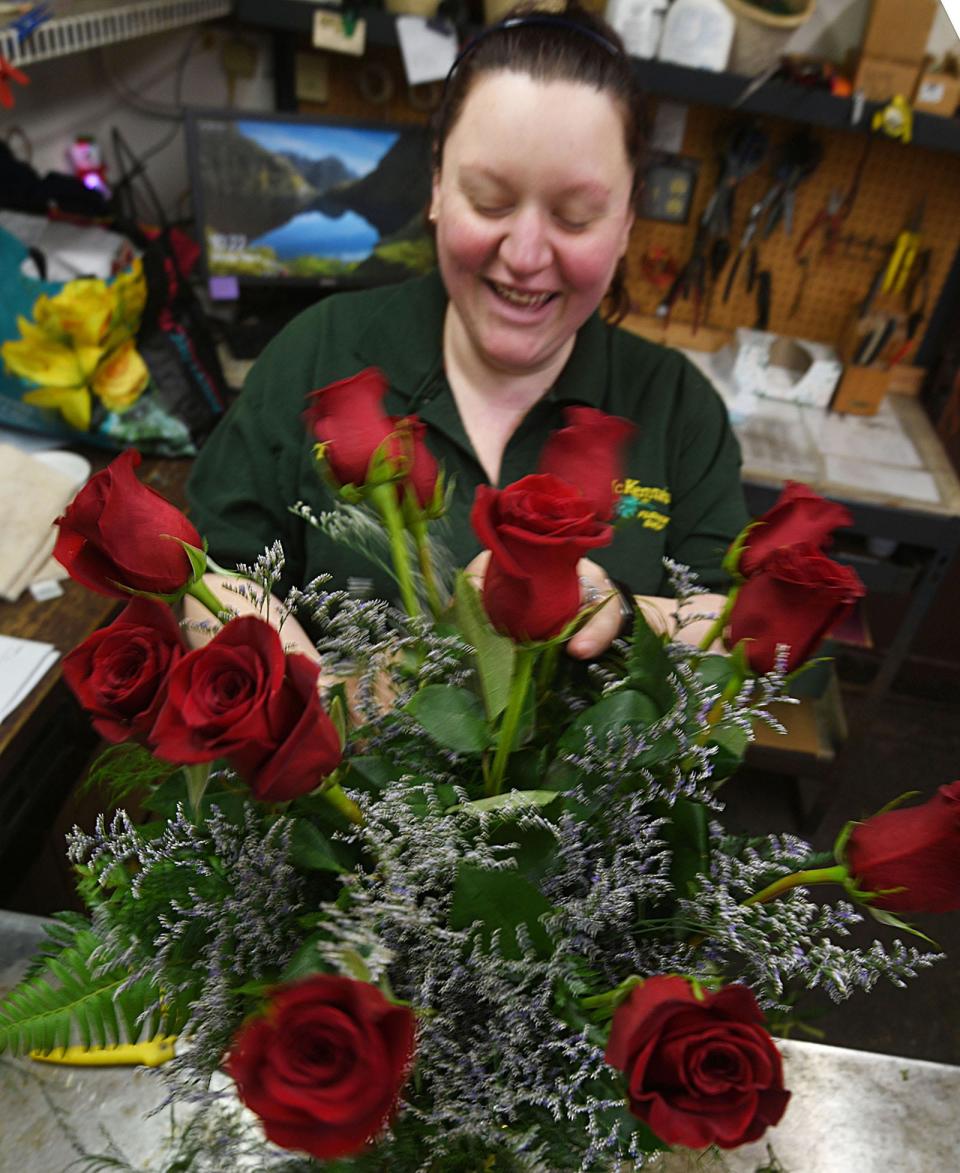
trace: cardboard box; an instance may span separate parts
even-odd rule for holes
[[[862,45],[862,57],[921,65],[925,59],[927,43],[934,19],[939,7],[939,0],[873,0]]]
[[[868,366],[846,366],[830,404],[830,409],[835,412],[860,415],[871,415],[876,413],[889,387],[891,371],[882,367]]]
[[[944,73],[923,72],[920,77],[913,104],[915,110],[939,115],[951,118],[960,104],[960,78]]]
[[[854,80],[853,87],[855,91],[862,90],[868,100],[886,102],[898,94],[910,101],[914,93],[920,75],[921,67],[919,63],[913,64],[887,59],[872,58],[864,56],[860,61]]]

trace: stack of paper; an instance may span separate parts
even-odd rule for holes
[[[0,721],[4,720],[29,694],[59,657],[59,652],[53,645],[48,643],[0,635]]]

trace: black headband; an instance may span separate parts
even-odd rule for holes
[[[614,56],[623,56],[621,48],[598,31],[559,14],[543,13],[532,13],[507,18],[482,30],[468,42],[456,58],[447,74],[444,85],[446,87],[464,59],[473,53],[480,44],[495,34],[519,28],[539,26],[573,32],[590,40]]]

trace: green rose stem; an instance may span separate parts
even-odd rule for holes
[[[320,795],[335,809],[353,823],[357,825],[363,825],[364,820],[361,810],[357,805],[345,792],[337,782],[329,781],[320,791]]]
[[[844,865],[802,870],[782,877],[740,903],[743,908],[770,902],[793,888],[820,884],[835,883],[846,886],[850,878],[848,870]],[[686,941],[690,948],[698,947],[707,937],[707,933],[697,933]]]
[[[408,526],[416,545],[420,570],[426,593],[428,605],[435,620],[439,620],[444,610],[437,584],[428,537],[428,523],[422,516],[408,521]]]
[[[744,901],[742,906],[750,906],[772,901],[785,892],[795,887],[829,883],[846,884],[849,878],[849,872],[843,864],[829,867],[803,870],[780,878]]]
[[[394,483],[390,482],[371,486],[368,490],[368,498],[381,517],[386,527],[394,567],[404,607],[409,616],[420,616],[421,609],[414,585],[406,539],[406,530]]]
[[[739,585],[731,588],[727,596],[722,609],[720,613],[704,635],[699,645],[699,650],[703,652],[709,651],[715,641],[721,638],[729,620],[739,589]]]
[[[188,586],[185,593],[196,599],[212,613],[218,620],[227,610],[212,591],[202,579],[198,579]]]
[[[500,729],[497,747],[485,790],[486,795],[490,797],[500,794],[508,760],[514,748],[535,663],[539,649],[519,645],[516,649],[515,664],[510,686],[510,693]]]

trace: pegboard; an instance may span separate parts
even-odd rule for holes
[[[884,137],[813,127],[810,132],[823,145],[823,157],[816,171],[798,186],[792,236],[786,236],[781,222],[769,239],[757,239],[759,267],[772,273],[772,294],[769,331],[836,345],[865,296],[877,271],[888,260],[890,248],[921,200],[925,199],[920,248],[931,248],[927,322],[939,297],[960,240],[960,219],[956,211],[956,193],[960,186],[960,157],[904,145]],[[701,214],[715,186],[719,167],[718,148],[740,116],[712,108],[690,106],[682,153],[700,160],[701,166],[689,221],[682,226],[638,218],[628,252],[628,285],[635,314],[654,315],[664,293],[642,277],[642,260],[652,249],[664,249],[681,264],[690,256]],[[789,313],[803,272],[794,251],[806,228],[833,190],[847,191],[862,153],[870,145],[855,202],[841,230],[841,242],[831,257],[822,254],[823,232],[811,239],[805,251],[811,261],[801,304],[791,318]],[[740,184],[734,201],[732,242],[735,253],[751,207],[770,188],[777,148],[800,127],[793,121],[766,118],[754,120],[770,139],[767,157],[758,170]],[[747,256],[743,257],[729,301],[721,301],[731,258],[708,301],[705,325],[724,330],[756,325],[756,294],[746,292]],[[670,320],[691,323],[694,314],[691,301],[677,300]],[[921,340],[926,323],[918,330],[917,341]]]

